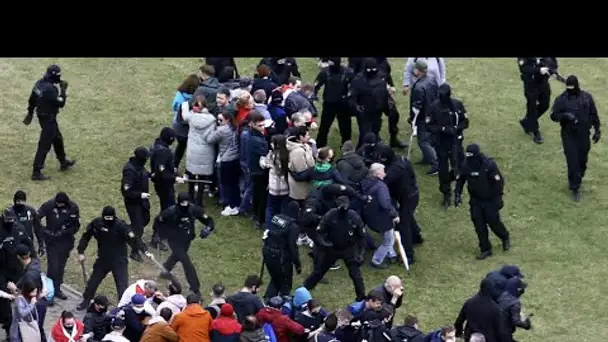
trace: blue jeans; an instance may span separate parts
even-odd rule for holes
[[[237,160],[226,162],[221,162],[220,167],[220,185],[221,183],[220,191],[222,203],[232,208],[236,208],[240,206],[241,200],[239,185],[240,162],[237,158]]]
[[[244,188],[239,209],[240,213],[246,213],[250,209],[252,202],[252,190],[251,176],[248,169],[241,166],[241,172],[243,176]]]
[[[273,195],[269,193],[267,198],[266,217],[266,223],[267,227],[270,227],[271,221],[273,216],[284,212],[286,208],[289,201],[288,195],[278,196]]]
[[[394,249],[395,240],[394,233],[394,229],[390,229],[382,233],[382,241],[380,245],[376,250],[372,258],[372,263],[378,265],[383,263],[386,257],[392,258],[396,257],[396,253]]]
[[[431,143],[432,134],[427,130],[426,124],[419,124],[417,127],[417,141],[423,157],[423,161],[430,164],[433,168],[437,168],[438,166],[437,156],[435,150]]]

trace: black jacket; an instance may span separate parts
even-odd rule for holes
[[[79,208],[77,204],[70,200],[67,206],[63,208],[58,208],[56,205],[55,199],[53,198],[42,205],[38,211],[38,215],[41,220],[46,218],[46,225],[43,229],[44,238],[47,245],[51,243],[67,243],[73,245],[75,241],[75,235],[79,230],[81,223],[80,224]]]
[[[471,201],[502,201],[504,185],[504,179],[497,165],[493,160],[480,153],[480,167],[475,167],[468,159],[460,166],[460,173],[456,182],[455,193],[461,194],[466,182]]]
[[[289,79],[292,75],[296,77],[301,78],[298,65],[296,59],[292,57],[264,57],[258,65],[264,64],[268,66],[271,70],[271,78],[276,81],[277,85],[283,85],[288,83]],[[279,63],[279,60],[284,60],[284,63]]]
[[[392,329],[390,333],[393,342],[424,342],[425,334],[419,330],[413,327],[407,326],[399,326]]]
[[[550,117],[553,121],[561,123],[562,133],[570,134],[579,134],[583,137],[589,138],[589,130],[592,126],[597,132],[600,128],[600,121],[595,103],[593,98],[588,92],[581,90],[579,95],[569,95],[566,90],[555,99]],[[570,120],[567,113],[571,113],[576,121]]]
[[[301,111],[299,110],[305,109],[309,111],[313,116],[317,117],[317,110],[314,105],[313,100],[304,96],[300,91],[294,91],[289,94],[285,100],[285,107],[286,115],[289,117],[296,112]]]
[[[152,146],[151,151],[150,163],[152,176],[152,181],[156,183],[175,184],[176,172],[174,166],[174,158],[173,153],[166,142],[159,138],[157,138]]]
[[[386,324],[389,329],[392,327],[394,316],[396,312],[396,309],[402,306],[403,298],[403,294],[398,298],[395,304],[392,303],[392,294],[388,292],[383,284],[381,284],[375,288],[372,292],[375,293],[382,293],[382,298],[383,308],[387,308],[388,312],[392,313],[392,317],[388,323]]]
[[[112,227],[105,226],[102,217],[97,217],[90,222],[81,238],[77,247],[78,254],[83,254],[87,247],[90,241],[93,236],[97,241],[97,256],[105,263],[111,263],[118,260],[127,261],[127,249],[126,245],[129,244],[133,250],[140,250],[144,252],[148,251],[145,245],[131,230],[130,226],[126,224],[123,220],[115,219]]]
[[[272,216],[270,228],[264,233],[264,250],[274,255],[278,255],[283,256],[285,261],[292,262],[295,267],[301,267],[297,244],[297,240],[300,229],[296,220],[284,214]]]
[[[336,68],[328,67],[321,70],[317,76],[315,82],[314,94],[317,95],[321,87],[324,87],[323,98],[323,103],[337,103],[344,102],[348,94],[348,88],[350,83],[354,77],[354,73],[351,69],[340,66]]]
[[[391,74],[392,70],[387,58],[385,57],[370,57],[375,59],[377,63],[378,69],[387,75],[387,81],[390,86],[395,86]],[[366,57],[356,57],[350,58],[349,56],[348,60],[348,64],[349,68],[353,69],[354,73],[357,74],[361,73],[363,71],[363,67],[364,61]]]
[[[96,342],[102,341],[105,335],[110,332],[110,325],[111,321],[110,316],[108,316],[106,312],[98,312],[93,308],[94,304],[91,304],[88,309],[83,319],[84,329],[84,333],[93,333],[93,336],[87,341]]]
[[[28,106],[27,110],[28,114],[33,114],[35,108],[37,115],[41,118],[47,117],[54,119],[58,113],[60,108],[65,106],[67,96],[65,83],[63,83],[59,90],[51,81],[45,78],[42,78],[35,83],[28,101]]]
[[[368,173],[368,169],[366,165],[362,156],[358,154],[353,152],[348,154],[343,155],[336,163],[336,167],[339,172],[352,183],[355,184],[359,183],[366,177]]]
[[[236,78],[240,78],[238,71],[237,65],[236,65],[234,57],[205,57],[205,64],[214,66],[215,72],[215,77],[218,78],[219,82],[225,82],[226,80],[221,77],[226,67],[231,67],[234,69],[234,73]]]
[[[20,223],[16,221],[8,229],[7,225],[1,217],[0,220],[0,275],[9,281],[16,282],[23,271],[23,267],[16,254],[16,248],[19,244],[23,244],[29,247],[33,254],[33,257],[36,257],[35,250],[31,239],[27,235],[24,228]]]
[[[44,238],[42,235],[42,230],[40,222],[36,209],[30,206],[26,205],[21,206],[13,205],[12,207],[18,217],[18,221],[22,224],[25,229],[25,231],[31,240],[34,241],[34,235],[38,243],[39,247],[44,247]]]
[[[543,84],[548,85],[548,81],[550,74],[542,75],[540,72],[541,67],[545,67],[549,68],[551,74],[556,72],[558,67],[558,63],[556,57],[518,57],[517,59],[522,81],[527,84],[534,85]]]
[[[520,299],[514,296],[506,291],[498,298],[497,302],[502,312],[503,317],[505,326],[508,332],[512,334],[514,333],[517,327],[525,329],[529,329],[530,325],[529,321],[522,321],[521,316],[521,304]]]
[[[360,216],[355,211],[350,209],[343,211],[337,208],[333,208],[326,213],[321,220],[317,229],[317,236],[322,247],[330,247],[336,250],[343,251],[354,247],[357,252],[364,246],[365,232],[364,224]]]
[[[157,217],[154,224],[159,224],[159,230],[157,230],[163,239],[168,239],[170,243],[174,241],[184,243],[188,243],[196,237],[195,230],[195,220],[197,220],[204,225],[208,225],[210,218],[204,212],[202,208],[193,204],[189,204],[187,211],[183,212],[179,205],[174,205],[162,211]]]
[[[461,143],[463,139],[463,133],[464,129],[468,128],[469,124],[468,116],[465,108],[461,101],[450,97],[451,93],[449,85],[444,84],[439,87],[439,98],[431,103],[426,121],[427,129],[434,135],[436,146],[445,149],[451,149],[456,142]]]
[[[403,156],[398,155],[394,155],[391,161],[387,161],[384,181],[387,185],[392,199],[402,205],[410,198],[419,193],[416,176],[414,170],[410,161]]]
[[[126,203],[133,204],[139,204],[149,209],[150,207],[149,199],[141,199],[141,193],[149,193],[149,172],[143,167],[139,167],[134,164],[134,157],[131,157],[127,163],[123,167],[122,173],[121,190],[122,195]]]
[[[433,102],[438,98],[438,89],[436,81],[433,77],[423,76],[418,79],[411,87],[410,104],[410,121],[412,122],[416,117],[415,126],[423,125],[426,123],[426,119],[429,113],[431,104]],[[415,111],[419,111],[417,118]]]
[[[388,110],[389,93],[387,87],[387,76],[382,71],[378,71],[375,75],[369,76],[364,73],[357,74],[350,84],[349,93],[350,106],[356,110],[360,114],[371,114],[375,115],[380,111]]]

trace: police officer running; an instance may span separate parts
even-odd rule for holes
[[[195,237],[195,219],[206,226],[200,231],[200,236],[203,240],[208,237],[214,229],[214,222],[212,218],[205,213],[202,208],[190,203],[188,193],[181,192],[178,196],[176,205],[171,206],[160,213],[155,220],[155,225],[159,226],[157,229],[161,238],[167,239],[169,246],[171,250],[171,254],[162,266],[170,273],[177,263],[181,262],[183,268],[192,293],[200,294],[200,282],[195,268],[188,254],[189,249],[192,241]],[[163,273],[160,277],[167,278],[168,274]]]
[[[74,247],[75,239],[75,234],[79,231],[80,225],[79,206],[71,200],[65,192],[58,192],[56,196],[43,204],[38,211],[38,215],[41,219],[46,219],[46,225],[43,229],[47,251],[47,276],[53,280],[55,292],[55,297],[64,300],[68,298],[62,291],[60,286],[62,285],[67,262],[71,251]]]
[[[481,253],[476,257],[479,261],[487,258],[492,255],[492,246],[488,237],[488,227],[502,240],[503,250],[507,251],[511,248],[510,235],[500,218],[499,212],[503,205],[503,199],[502,199],[504,184],[504,180],[498,167],[494,160],[484,155],[477,144],[469,144],[466,150],[466,157],[465,161],[461,167],[461,172],[457,179],[455,191],[455,207],[458,207],[461,202],[461,193],[466,182],[470,197],[470,209],[471,219],[475,227],[476,233],[478,237]]]
[[[520,124],[526,134],[532,133],[534,137],[533,139],[535,143],[540,144],[544,142],[539,129],[538,119],[549,109],[551,92],[549,82],[549,77],[557,71],[558,65],[556,58],[552,57],[519,57],[517,60],[521,76],[524,86],[524,92],[526,100],[526,113],[524,118],[520,120]]]
[[[354,284],[356,295],[356,300],[359,301],[365,297],[365,289],[363,280],[361,275],[360,266],[364,263],[365,241],[365,231],[364,224],[359,215],[353,210],[349,208],[350,202],[347,196],[340,196],[336,201],[337,207],[330,210],[323,217],[317,229],[317,239],[319,243],[319,262],[315,264],[315,267],[312,273],[305,281],[303,286],[311,291],[323,277],[330,268],[338,259],[344,260],[350,277]]]
[[[43,77],[35,83],[28,101],[27,115],[23,121],[24,125],[29,125],[33,119],[34,109],[36,111],[41,129],[41,132],[33,165],[32,180],[41,181],[51,179],[40,172],[44,167],[46,157],[52,146],[54,148],[55,154],[60,163],[60,170],[65,171],[74,165],[75,161],[67,159],[65,151],[63,138],[58,126],[57,117],[60,108],[64,107],[66,102],[68,83],[61,80],[61,68],[57,65],[50,65]]]
[[[438,158],[439,180],[439,189],[443,194],[443,205],[446,210],[450,206],[451,198],[451,183],[455,180],[458,173],[458,169],[464,158],[462,143],[464,129],[468,128],[469,122],[467,113],[465,108],[461,101],[451,98],[451,88],[446,82],[439,87],[438,93],[440,97],[432,103],[430,107],[429,114],[426,119],[426,125],[429,131],[434,135],[435,149]]]
[[[575,202],[580,200],[580,193],[579,189],[586,171],[587,167],[588,154],[590,149],[590,140],[589,138],[591,126],[595,129],[592,139],[594,143],[598,142],[601,136],[600,125],[600,121],[593,97],[587,92],[581,90],[576,76],[572,75],[567,78],[566,83],[567,89],[555,99],[551,116],[552,120],[560,123],[562,143],[567,165],[569,187],[572,193],[572,198]]]
[[[266,267],[271,279],[266,292],[264,298],[269,299],[278,295],[283,297],[290,295],[292,287],[293,277],[293,267],[295,267],[297,274],[301,274],[301,265],[298,251],[298,247],[296,243],[300,229],[297,222],[299,215],[300,208],[297,201],[291,201],[287,206],[285,214],[278,214],[272,217],[270,227],[264,232],[262,253]]]
[[[142,238],[145,226],[150,222],[150,211],[149,172],[144,168],[149,156],[149,152],[146,147],[140,146],[135,149],[134,154],[124,166],[122,172],[121,191],[129,218],[132,231],[138,238]],[[130,258],[138,262],[142,262],[143,260],[137,249],[132,249]]]
[[[126,243],[130,244],[132,249],[143,251],[147,257],[154,257],[147,250],[145,244],[133,233],[128,225],[122,220],[117,218],[115,210],[112,206],[105,206],[102,211],[101,216],[94,219],[90,222],[81,238],[77,247],[78,259],[79,263],[84,263],[85,259],[84,253],[91,239],[96,238],[98,247],[97,252],[97,258],[93,266],[93,271],[87,282],[83,295],[83,300],[77,308],[78,311],[85,310],[90,305],[90,301],[94,298],[97,289],[107,274],[112,271],[119,301],[122,295],[128,287],[128,265],[127,250]]]
[[[33,243],[35,237],[38,243],[38,255],[41,256],[45,255],[44,240],[42,235],[42,231],[39,218],[38,217],[36,209],[26,204],[26,192],[19,190],[15,192],[13,200],[14,205],[11,207],[17,216],[18,221],[23,225],[26,233]],[[32,252],[36,250],[31,247]]]

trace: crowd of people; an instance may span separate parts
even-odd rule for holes
[[[162,129],[150,148],[139,146],[124,166],[120,188],[130,223],[119,219],[113,206],[103,207],[101,215],[89,223],[76,246],[76,235],[80,229],[79,206],[64,192],[59,192],[37,210],[27,205],[24,191],[16,191],[13,206],[3,211],[0,283],[0,315],[11,342],[46,340],[43,324],[47,305],[67,298],[61,287],[69,254],[75,246],[86,277],[84,252],[92,238],[98,240],[97,256],[77,310],[88,310],[83,323],[66,310],[50,333],[55,341],[180,341],[245,342],[334,341],[351,342],[412,341],[447,342],[461,336],[467,341],[512,342],[515,328],[531,329],[530,316],[523,318],[519,299],[526,289],[520,269],[512,264],[490,273],[481,282],[479,293],[464,304],[454,323],[426,334],[419,330],[417,318],[409,314],[401,326],[393,327],[393,318],[403,299],[403,285],[396,275],[367,293],[360,271],[370,250],[369,267],[384,269],[400,263],[409,269],[415,262],[414,246],[425,242],[415,216],[420,196],[416,176],[409,159],[412,146],[399,140],[397,127],[400,117],[394,98],[396,91],[386,57],[350,58],[346,67],[339,57],[319,58],[320,70],[313,84],[302,81],[296,58],[268,57],[261,59],[253,78],[241,77],[233,58],[207,58],[199,73],[187,76],[174,95],[172,123]],[[506,252],[511,248],[511,236],[500,218],[504,180],[497,164],[474,143],[463,147],[464,132],[470,125],[465,105],[451,94],[443,58],[408,58],[402,92],[411,98],[408,118],[430,176],[437,175],[444,208],[460,205],[465,183],[470,197],[471,219],[479,239],[480,261],[493,255],[488,228],[499,237]],[[215,220],[204,211],[203,199],[206,194],[222,207],[221,216],[248,216],[263,233],[262,273],[248,277],[242,289],[229,297],[223,284],[214,285],[210,302],[204,306],[199,278],[188,252],[195,237],[208,238],[215,229]],[[551,118],[562,123],[571,188],[579,199],[578,187],[587,165],[581,132],[595,126],[594,142],[599,140],[599,120],[591,96],[580,89],[575,75],[565,80],[568,90],[557,99]],[[30,124],[35,109],[42,128],[32,180],[49,180],[42,172],[46,154],[52,146],[64,172],[76,164],[66,156],[56,117],[67,100],[67,82],[61,79],[61,67],[53,65],[34,87],[24,123]],[[355,300],[347,306],[329,313],[310,293],[329,270],[338,270],[342,259],[355,288]],[[545,67],[545,59],[519,58],[526,94],[541,91],[558,66]],[[162,294],[154,280],[141,280],[128,287],[128,261],[144,262],[143,254],[160,268],[159,278],[169,279],[168,293]],[[300,288],[293,289],[293,272],[302,273],[299,249],[304,245],[313,261],[313,269]],[[110,299],[96,293],[100,283],[110,271],[114,276],[119,303],[109,312]],[[328,132],[335,118],[338,122],[341,139],[340,158],[328,144]],[[182,285],[171,272],[179,261],[183,266],[191,294],[182,296]],[[150,180],[157,194],[160,213],[151,219]],[[380,136],[383,114],[389,118],[389,140],[385,143]],[[142,242],[143,232],[152,220],[152,235],[149,245]],[[153,251],[170,250],[170,256],[160,265]],[[351,121],[355,116],[360,139],[353,143]],[[38,257],[47,254],[47,271],[44,275]],[[321,112],[316,108],[317,94],[324,87]],[[175,184],[186,183],[189,191],[176,194]],[[270,278],[262,295],[263,273],[266,268]],[[539,119],[538,109],[525,117],[530,121]],[[407,159],[393,149],[408,148]],[[380,234],[380,241],[375,241],[368,228]],[[204,225],[197,235],[195,220]],[[183,176],[178,172],[185,158]],[[535,142],[541,141],[536,127]]]

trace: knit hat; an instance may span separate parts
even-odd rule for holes
[[[144,296],[140,294],[136,294],[132,296],[131,300],[131,304],[136,305],[142,305],[144,304],[146,299],[145,296]]]
[[[416,69],[423,72],[426,72],[428,68],[428,66],[426,62],[419,60],[415,62],[414,68]]]
[[[355,151],[355,147],[352,141],[349,140],[345,142],[344,143],[341,148],[342,153],[345,154],[350,153]]]
[[[224,303],[221,307],[221,316],[232,317],[234,313],[234,310],[232,305],[228,303]]]
[[[283,298],[279,296],[274,296],[276,297],[271,298],[268,304],[269,304],[269,306],[276,309],[280,309],[282,306],[284,302]]]
[[[55,198],[55,202],[57,203],[68,204],[70,200],[68,196],[65,192],[60,192],[56,194]]]

